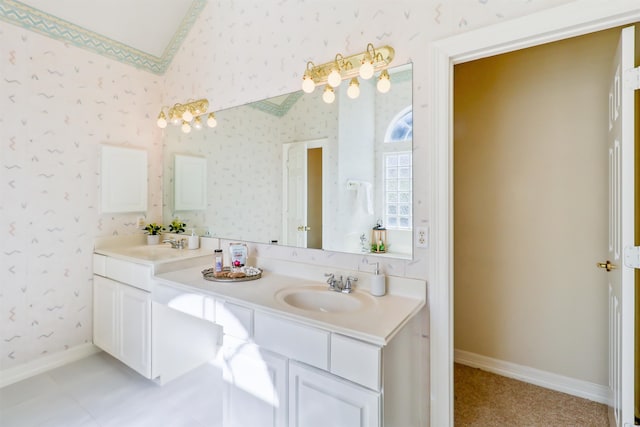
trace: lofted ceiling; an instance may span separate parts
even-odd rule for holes
[[[97,1],[81,0],[0,0],[0,20],[5,21],[94,52],[157,74],[163,74],[166,70],[177,50],[208,1],[206,0],[168,0],[160,2],[156,0],[101,0]]]

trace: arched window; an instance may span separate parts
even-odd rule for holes
[[[412,106],[408,106],[395,116],[388,127],[385,136],[384,143],[390,143],[408,141],[412,140],[413,119],[412,116]]]
[[[388,229],[411,230],[412,226],[412,155],[411,148],[413,124],[412,113],[412,107],[409,106],[398,113],[390,122],[385,135],[385,145],[383,157],[384,195],[385,225]]]

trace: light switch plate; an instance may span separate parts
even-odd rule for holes
[[[428,227],[426,226],[420,226],[415,228],[415,246],[418,248],[428,248]]]

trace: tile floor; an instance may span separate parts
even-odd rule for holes
[[[144,378],[105,353],[100,353],[0,389],[0,427],[94,427],[98,426],[131,427],[217,427],[222,425],[222,397],[223,384],[221,370],[216,366],[207,364],[163,386],[158,385]]]

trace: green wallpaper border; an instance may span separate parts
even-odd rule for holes
[[[4,21],[93,52],[106,57],[158,75],[164,74],[189,31],[206,5],[208,0],[194,0],[171,41],[163,53],[162,57],[155,56],[109,38],[15,0],[0,0],[0,20]]]

